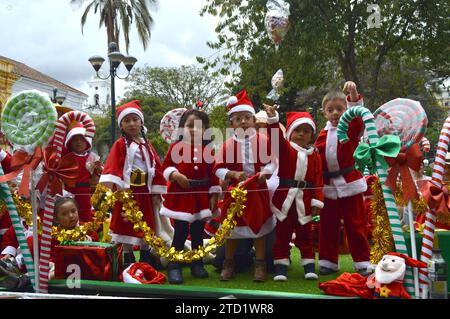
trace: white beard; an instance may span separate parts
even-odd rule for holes
[[[399,269],[387,272],[388,271],[383,270],[381,266],[379,265],[378,264],[375,270],[375,278],[378,283],[384,284],[388,284],[393,282],[397,280],[403,280],[405,274],[405,270],[406,268],[405,264],[401,264]]]

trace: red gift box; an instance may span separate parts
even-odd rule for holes
[[[70,275],[74,273],[74,265],[78,266],[80,270],[81,280],[115,281],[119,281],[119,276],[123,270],[122,249],[122,245],[97,242],[74,242],[70,245],[56,245],[54,248],[55,270],[55,279],[65,279]]]

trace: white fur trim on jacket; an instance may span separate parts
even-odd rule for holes
[[[170,181],[170,175],[174,172],[178,172],[178,169],[176,167],[170,166],[171,167],[167,167],[163,172],[163,175],[166,180],[166,181]]]
[[[363,98],[361,94],[358,95],[358,100],[355,102],[350,101],[350,97],[348,95],[346,99],[347,107],[348,108],[350,108],[356,106],[364,106],[364,102]]]
[[[218,185],[213,185],[215,186],[211,186],[209,189],[209,194],[214,193],[216,193],[221,194],[222,190],[222,188]]]
[[[99,183],[106,182],[108,182],[116,184],[120,189],[124,189],[123,180],[117,176],[116,175],[108,174],[106,175],[102,175],[100,176]]]
[[[322,209],[324,207],[324,203],[321,201],[316,199],[312,199],[311,201],[311,205],[312,207],[316,207],[320,209]]]
[[[224,168],[219,168],[218,170],[217,168],[215,175],[221,180],[225,180],[227,173],[231,170]]]
[[[0,150],[0,162],[4,160],[6,158],[7,154],[4,150]]]
[[[116,234],[111,230],[110,229],[109,234],[112,238],[112,242],[115,243],[129,244],[134,246],[135,245],[140,245],[143,241],[143,239],[142,238],[124,235],[120,235]]]
[[[277,111],[276,112],[276,113],[275,117],[268,117],[267,122],[270,126],[270,124],[278,123],[279,121],[279,115]]]
[[[335,271],[339,270],[339,265],[330,261],[322,259],[320,260],[319,261],[319,266],[328,268],[329,269],[335,270]]]
[[[163,194],[167,193],[167,186],[161,185],[152,185],[151,188],[151,192],[157,194]]]
[[[229,110],[227,115],[229,116],[236,112],[240,112],[244,111],[252,113],[254,115],[256,114],[255,111],[254,107],[253,107],[249,105],[241,104],[242,105],[237,105],[233,107]]]
[[[163,206],[160,211],[160,214],[164,216],[178,220],[185,221],[191,223],[204,218],[211,217],[212,215],[211,211],[210,209],[206,209],[202,210],[201,211],[194,214],[186,213],[187,212],[175,211],[171,210]]]
[[[275,216],[272,215],[271,217],[267,219],[267,220],[260,229],[260,231],[256,234],[247,226],[236,226],[231,232],[228,238],[233,239],[257,238],[258,238],[268,234],[269,233],[274,229],[276,224],[276,220]]]

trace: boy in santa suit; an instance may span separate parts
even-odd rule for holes
[[[102,167],[99,156],[91,151],[92,145],[92,138],[86,136],[86,130],[82,124],[78,123],[71,129],[70,129],[66,136],[64,144],[68,151],[73,153],[78,163],[78,176],[76,185],[73,187],[65,186],[65,190],[73,195],[78,205],[79,218],[81,223],[90,222],[93,218],[93,213],[91,201],[91,186],[90,181],[92,177],[101,176]]]
[[[270,140],[276,140],[279,147],[277,156],[281,164],[278,171],[279,185],[272,199],[271,208],[277,218],[276,233],[276,239],[273,251],[275,270],[274,281],[287,281],[287,270],[290,263],[289,254],[292,235],[295,231],[295,244],[300,250],[306,279],[313,280],[318,278],[315,269],[315,255],[313,243],[313,237],[311,225],[312,215],[318,215],[319,211],[323,206],[323,184],[321,158],[318,152],[312,144],[316,130],[316,126],[311,115],[306,112],[287,112],[287,135],[285,140],[279,124],[279,117],[274,106],[265,105],[268,116],[268,131]]]
[[[337,127],[340,118],[347,108],[357,104],[362,105],[362,97],[358,94],[355,83],[348,81],[344,87],[344,91],[349,91],[350,95],[346,97],[342,92],[335,91],[326,94],[322,102],[323,114],[328,121],[325,128],[320,132],[315,144],[319,151],[322,161],[324,181],[324,207],[320,214],[319,263],[320,274],[325,275],[339,271],[338,261],[339,229],[342,218],[344,222],[344,227],[356,271],[363,275],[368,275],[367,269],[370,265],[370,251],[367,236],[367,219],[365,211],[363,194],[367,189],[367,184],[363,176],[354,166],[355,162],[353,155],[364,129],[362,118],[355,118],[350,122],[348,130],[349,142],[344,144],[339,143],[337,135]]]
[[[144,125],[144,116],[138,100],[133,100],[119,107],[116,111],[118,122],[122,135],[113,145],[106,162],[99,182],[112,190],[122,190],[131,189],[143,215],[143,220],[155,231],[156,235],[160,237],[165,241],[171,241],[173,232],[169,219],[165,216],[160,216],[159,211],[161,200],[161,194],[166,193],[166,181],[163,176],[161,164],[158,155],[146,137],[146,129]],[[150,254],[149,247],[142,241],[143,233],[134,231],[133,224],[127,220],[122,208],[122,204],[118,202],[113,209],[110,228],[110,233],[113,242],[123,244],[125,268],[136,261],[132,249],[133,245],[140,245],[141,249],[140,261],[149,263],[156,267],[160,266],[159,260]]]
[[[255,266],[254,281],[260,282],[266,280],[265,238],[275,227],[275,219],[270,210],[269,196],[266,181],[273,173],[275,168],[270,153],[270,144],[267,137],[256,132],[255,127],[255,111],[252,103],[247,96],[247,92],[244,90],[229,98],[227,105],[227,114],[234,130],[233,136],[225,141],[218,153],[213,171],[222,180],[228,180],[232,188],[238,184],[258,174],[257,179],[257,189],[248,193],[243,214],[247,217],[259,221],[258,225],[249,225],[249,221],[245,222],[244,217],[236,218],[237,224],[226,241],[225,250],[225,259],[220,277],[221,281],[229,281],[234,275],[234,256],[239,239],[250,238],[254,239],[254,243],[256,257]],[[222,210],[221,221],[226,217],[227,210],[226,208]],[[262,192],[267,194],[257,194]]]

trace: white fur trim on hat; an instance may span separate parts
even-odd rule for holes
[[[81,135],[85,138],[91,149],[92,145],[92,138],[88,137],[85,136],[86,130],[85,128],[81,127],[76,127],[72,129],[71,129],[67,135],[65,140],[64,145],[67,149],[68,148],[68,144],[71,139],[76,135]]]
[[[228,116],[229,116],[233,113],[238,112],[242,112],[244,111],[252,113],[254,115],[255,115],[255,111],[253,107],[249,105],[241,104],[243,105],[237,105],[232,107],[228,112]]]
[[[313,129],[313,133],[317,132],[316,131],[316,127],[314,121],[311,120],[311,119],[304,117],[296,120],[292,123],[288,129],[287,134],[289,140],[292,133],[296,128],[302,124],[309,124]]]
[[[227,106],[234,104],[235,104],[239,101],[238,100],[236,96],[230,96],[227,102]]]
[[[118,117],[118,124],[120,127],[121,122],[125,116],[129,115],[130,114],[134,114],[138,115],[142,122],[143,125],[144,123],[144,117],[143,113],[136,108],[130,107],[125,109],[121,112],[120,113]]]

